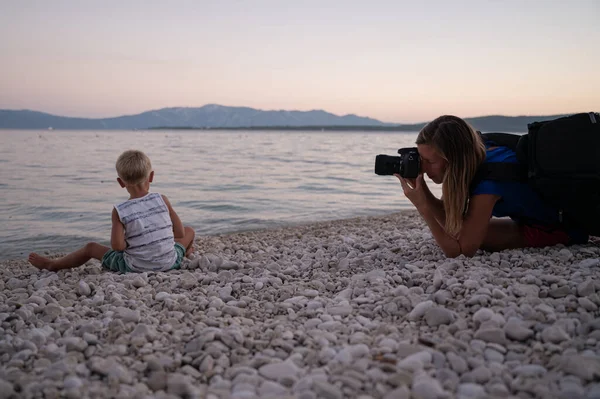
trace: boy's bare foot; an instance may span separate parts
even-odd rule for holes
[[[50,259],[42,256],[35,253],[30,253],[28,260],[32,265],[39,269],[43,269],[52,270],[53,268],[53,261]]]
[[[194,249],[194,245],[192,245],[194,244],[190,245],[186,251],[185,256],[189,258],[189,256],[193,253]]]

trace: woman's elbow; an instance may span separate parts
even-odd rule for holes
[[[444,255],[448,258],[455,258],[461,255],[462,253],[458,251],[454,250],[449,250],[451,251],[444,251]]]
[[[447,258],[455,258],[461,256],[459,255],[463,255],[470,258],[474,256],[479,248],[473,248],[469,247],[467,248],[463,248],[462,246],[459,248],[454,248],[446,250],[444,250],[444,253]]]
[[[476,252],[477,252],[478,248],[477,246],[468,246],[470,247],[462,248],[461,247],[461,252],[460,254],[464,255],[466,257],[470,258],[474,256],[475,256]]]

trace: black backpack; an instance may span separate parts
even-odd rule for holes
[[[577,228],[585,230],[591,235],[600,236],[600,117],[598,113],[589,112],[576,114],[552,120],[528,124],[528,133],[523,135],[503,133],[480,133],[484,139],[492,142],[496,145],[509,147],[516,152],[518,163],[483,163],[470,186],[474,188],[481,180],[514,181],[528,182],[546,203],[558,209],[558,219],[565,228]]]

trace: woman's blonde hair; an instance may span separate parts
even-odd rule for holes
[[[463,219],[468,206],[470,184],[474,177],[478,168],[484,160],[486,155],[485,145],[474,128],[461,118],[450,115],[443,115],[428,123],[420,132],[415,143],[431,145],[447,162],[447,168],[442,181],[442,196],[446,216],[445,223],[445,229],[448,234],[457,237],[462,227]]]
[[[128,185],[136,185],[141,183],[148,178],[152,170],[151,162],[148,156],[139,150],[127,150],[120,155],[116,163],[116,171],[121,180]]]

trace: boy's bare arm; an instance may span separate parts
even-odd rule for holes
[[[124,251],[126,248],[125,233],[123,224],[119,218],[118,213],[115,208],[113,208],[112,215],[111,243],[111,248],[116,251]]]
[[[162,195],[164,201],[168,208],[170,217],[172,222],[173,228],[174,238],[182,238],[185,236],[185,232],[183,224],[177,214],[174,210],[166,196]]]

